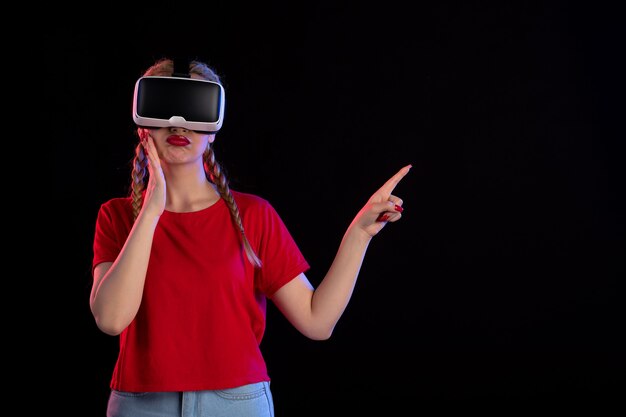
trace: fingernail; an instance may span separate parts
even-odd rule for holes
[[[403,207],[399,206],[400,205],[395,205],[394,207],[396,211],[400,212],[400,213],[404,210]]]
[[[383,214],[379,216],[377,220],[383,222],[387,221],[389,219],[389,215],[385,214]]]

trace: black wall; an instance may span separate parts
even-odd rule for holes
[[[620,57],[625,37],[617,10],[543,2],[492,6],[435,2],[410,6],[291,2],[250,5],[232,2],[208,4],[153,4],[143,10],[109,8],[57,20],[41,40],[45,48],[45,89],[51,123],[42,133],[50,143],[40,152],[49,168],[43,176],[56,217],[48,234],[65,242],[55,244],[55,266],[62,271],[50,294],[58,301],[63,332],[62,354],[51,358],[78,386],[79,396],[89,407],[81,415],[104,416],[109,382],[117,351],[117,340],[98,331],[88,309],[93,230],[99,204],[112,197],[126,195],[135,140],[131,115],[133,83],[150,64],[164,56],[200,58],[221,73],[227,94],[226,119],[214,146],[234,189],[259,194],[273,202],[313,267],[307,275],[315,285],[323,278],[347,225],[372,193],[402,166],[413,163],[413,168],[394,192],[404,200],[403,220],[385,228],[371,244],[352,300],[329,342],[306,340],[270,305],[264,345],[278,416],[337,415],[339,409],[357,414],[382,408],[427,414],[425,409],[499,409],[504,412],[548,402],[556,409],[624,405],[623,293],[624,263],[623,138]]]

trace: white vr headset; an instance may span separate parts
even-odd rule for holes
[[[200,132],[215,133],[221,128],[224,116],[225,92],[221,84],[211,81],[200,79],[180,77],[152,76],[145,76],[138,79],[135,85],[133,104],[133,120],[137,126],[149,128],[178,127]]]

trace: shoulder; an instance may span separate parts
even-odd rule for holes
[[[128,207],[132,207],[132,201],[131,197],[115,197],[117,198],[112,198],[102,204],[103,205],[100,206],[114,209]]]
[[[266,198],[253,194],[230,190],[243,218],[251,218],[262,219],[266,222],[272,219],[279,217],[277,211],[271,203]]]
[[[264,198],[257,195],[248,193],[231,190],[232,195],[240,210],[261,210],[269,208],[273,208],[272,207],[268,200]]]
[[[101,213],[105,213],[111,216],[125,216],[132,213],[132,197],[116,197],[109,200],[101,204],[100,211]]]

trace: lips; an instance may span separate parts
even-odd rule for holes
[[[177,135],[172,135],[168,137],[166,141],[170,144],[174,146],[185,146],[189,144],[190,142],[185,136]]]

